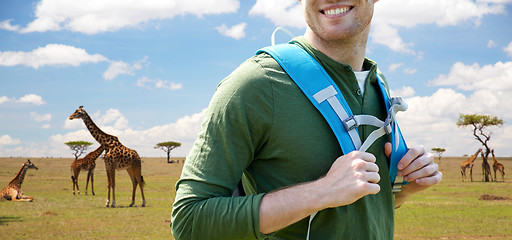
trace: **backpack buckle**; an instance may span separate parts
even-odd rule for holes
[[[390,123],[388,124],[385,126],[384,125],[384,130],[388,135],[392,133],[392,128]]]
[[[384,128],[385,133],[389,135],[390,133],[391,135],[393,128],[392,130],[393,119],[392,121],[392,116],[390,115],[389,114],[384,123],[383,129]]]
[[[351,116],[346,119],[342,120],[343,125],[345,128],[347,132],[352,130],[358,127],[359,124],[354,116]]]
[[[392,183],[392,193],[397,193],[401,191],[404,184],[403,183],[403,177],[399,177],[397,176],[394,183]]]

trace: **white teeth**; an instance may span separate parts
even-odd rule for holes
[[[348,7],[344,7],[342,8],[330,9],[323,12],[327,15],[336,15],[347,12],[347,11],[351,9]]]

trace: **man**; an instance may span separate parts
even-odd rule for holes
[[[411,194],[425,189],[441,181],[442,176],[431,154],[427,154],[422,146],[412,147],[398,164],[398,175],[410,182],[399,193],[392,195],[388,169],[388,159],[391,148],[388,137],[381,137],[365,152],[355,151],[343,154],[335,136],[321,115],[274,59],[266,54],[260,54],[249,59],[220,83],[208,109],[200,134],[188,157],[180,179],[176,185],[177,194],[172,213],[172,232],[177,239],[393,239],[394,223],[394,208],[400,206]],[[292,40],[292,44],[298,44],[319,61],[342,92],[354,115],[371,114],[383,120],[386,116],[386,110],[379,94],[376,63],[364,57],[375,0],[336,2],[324,0],[300,0],[308,27],[304,36]],[[236,197],[230,196],[241,178],[248,196]],[[359,134],[363,142],[375,128],[371,126],[359,126]],[[308,216],[318,212],[311,222]]]

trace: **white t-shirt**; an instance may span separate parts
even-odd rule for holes
[[[365,88],[365,81],[370,71],[362,71],[360,72],[354,72],[355,75],[360,89],[361,91],[361,96],[365,95],[364,94]]]

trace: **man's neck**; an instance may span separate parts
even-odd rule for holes
[[[341,41],[326,41],[321,38],[308,28],[304,36],[313,46],[323,53],[337,62],[350,65],[354,71],[362,71],[365,56],[368,32],[362,34],[362,36],[353,37],[353,38]]]

